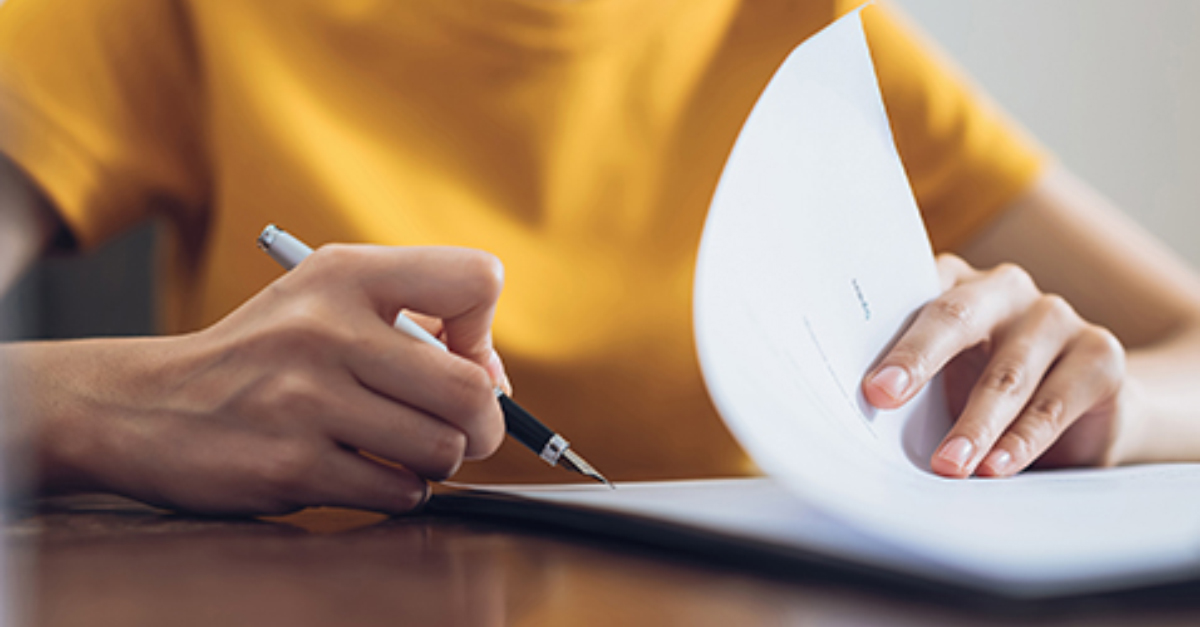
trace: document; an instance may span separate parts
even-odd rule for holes
[[[929,472],[928,459],[951,423],[937,380],[902,410],[880,411],[866,404],[859,382],[920,307],[940,292],[930,245],[891,134],[858,12],[846,16],[798,47],[781,66],[750,115],[729,158],[708,215],[697,266],[694,307],[699,358],[710,395],[730,430],[769,478],[744,480],[619,484],[617,491],[591,487],[497,488],[497,492],[534,501],[650,520],[816,553],[929,579],[1012,596],[1045,596],[1110,589],[1194,577],[1200,574],[1200,466],[1188,465],[1025,473],[1010,479],[945,480]]]

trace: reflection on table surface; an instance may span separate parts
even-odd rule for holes
[[[341,510],[312,510],[286,519],[253,520],[206,519],[173,515],[113,497],[83,496],[43,501],[35,512],[7,523],[20,613],[33,625],[556,625],[838,625],[1185,625],[1200,624],[1200,585],[1039,605],[958,601],[951,596],[857,580],[818,569],[781,575],[709,563],[696,558],[602,540],[476,521],[425,516],[388,519],[371,514]]]

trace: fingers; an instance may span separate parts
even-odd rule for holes
[[[421,505],[428,496],[426,480],[442,480],[454,474],[464,458],[467,438],[462,431],[430,415],[379,396],[348,381],[332,381],[323,389],[291,390],[291,401],[276,397],[277,404],[297,411],[275,423],[277,431],[285,422],[299,426],[306,424],[315,426],[315,434],[323,437],[289,438],[286,443],[261,448],[260,461],[252,465],[262,482],[278,501],[300,505],[330,505],[370,509],[387,513],[405,512]],[[381,463],[354,453],[356,449],[404,466],[400,468]]]
[[[504,436],[503,416],[495,397],[492,379],[488,373],[478,365],[420,342],[386,327],[363,324],[360,329],[361,337],[344,353],[345,364],[356,379],[369,389],[386,397],[393,404],[403,405],[439,419],[466,437],[466,444],[463,453],[469,460],[488,456],[498,448]]]
[[[361,289],[383,319],[391,321],[403,308],[441,319],[443,334],[451,351],[487,368],[493,354],[490,331],[496,303],[503,285],[503,267],[495,257],[480,251],[445,247],[427,248],[332,245],[321,247],[300,266],[312,274],[330,275]]]
[[[944,476],[963,477],[971,475],[979,462],[1016,416],[1020,414],[1042,382],[1046,373],[1075,335],[1086,325],[1060,297],[1043,296],[995,344],[991,358],[974,384],[958,421],[945,438],[931,461],[933,471]]]
[[[428,414],[379,396],[367,390],[358,389],[339,394],[338,399],[330,404],[325,428],[332,439],[345,445],[400,464],[420,477],[436,481],[445,480],[454,474],[463,461],[469,437],[461,430]]]
[[[922,308],[910,327],[866,378],[863,387],[863,394],[871,404],[879,408],[892,409],[903,405],[955,356],[976,345],[989,340],[998,328],[1004,327],[1020,312],[1024,311],[1039,295],[1029,276],[1013,266],[1000,266],[987,273],[975,273],[979,279],[959,283]],[[948,275],[962,278],[964,262],[943,262],[940,267],[944,278]]]
[[[1021,413],[979,465],[977,473],[983,476],[999,477],[1012,475],[1029,466],[1063,435],[1085,412],[1104,403],[1118,392],[1124,377],[1123,349],[1112,334],[1098,327],[1088,326],[1071,344]]]
[[[450,248],[403,248],[368,246],[326,246],[318,250],[296,269],[309,275],[303,278],[320,283],[313,288],[341,285],[348,291],[339,298],[348,303],[365,300],[367,307],[342,306],[338,323],[350,330],[351,345],[338,347],[344,363],[363,385],[397,402],[441,419],[465,433],[467,440],[465,455],[472,460],[491,454],[503,440],[503,420],[492,389],[497,385],[511,390],[501,362],[492,345],[490,327],[502,281],[502,269],[495,257],[478,251]],[[415,320],[427,329],[439,328],[451,355],[392,329],[390,323],[403,310],[409,310]]]
[[[447,340],[443,331],[444,327],[442,319],[437,318],[409,310],[404,310],[398,315],[407,317],[444,344]],[[507,394],[511,395],[513,391],[512,385],[506,373],[501,359],[496,351],[493,349],[483,365],[491,376],[494,384],[499,386]]]
[[[122,493],[165,507],[222,515],[285,514],[307,506],[338,506],[369,509],[389,513],[403,513],[421,505],[428,497],[426,481],[408,469],[396,468],[368,459],[327,438],[301,437],[272,430],[232,431],[220,420],[197,423],[189,417],[181,420],[168,420],[168,434],[180,434],[207,444],[199,449],[194,442],[179,444],[165,456],[156,456],[133,484],[118,487]]]
[[[308,476],[312,478],[313,483],[308,490],[308,502],[313,504],[371,510],[389,514],[405,513],[422,507],[429,497],[429,487],[427,482],[408,470],[388,466],[346,450],[334,449],[324,456]]]
[[[941,291],[945,292],[975,273],[974,269],[961,258],[952,254],[939,254],[936,261]]]
[[[1076,463],[1103,458],[1105,438],[1076,436],[1072,426],[1084,415],[1111,421],[1115,398],[1124,380],[1124,351],[1110,332],[1086,322],[1060,297],[1042,294],[1027,274],[1015,266],[1003,265],[986,272],[976,271],[956,256],[943,255],[937,263],[944,293],[921,310],[912,324],[863,381],[863,392],[869,402],[884,409],[902,406],[953,360],[946,380],[948,386],[966,384],[947,392],[955,399],[965,399],[960,416],[931,459],[931,470],[946,477],[1009,476],[1029,466],[1057,442],[1070,442]],[[983,358],[961,359],[964,354]]]
[[[330,245],[320,248],[302,264],[310,274],[334,274],[334,279],[359,288],[382,320],[392,321],[402,312],[447,345],[448,350],[480,365],[489,373],[494,384],[511,393],[512,388],[501,361],[492,344],[491,327],[496,303],[503,285],[503,268],[498,259],[483,251],[443,247],[399,247]]]

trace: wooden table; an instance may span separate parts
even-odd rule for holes
[[[313,510],[281,521],[208,519],[178,516],[112,497],[90,496],[42,501],[35,512],[7,523],[22,624],[107,626],[166,625],[553,625],[559,627],[595,625],[960,625],[1200,625],[1200,584],[1049,604],[983,603],[852,578],[821,568],[785,574],[714,564],[695,557],[550,531],[427,515],[391,519],[345,510]]]

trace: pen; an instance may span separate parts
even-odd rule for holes
[[[603,483],[611,488],[612,484],[571,448],[567,440],[544,425],[514,401],[497,386],[494,391],[502,410],[507,432],[551,466],[561,465],[565,468]],[[290,234],[274,225],[268,225],[257,239],[258,246],[286,270],[290,270],[313,252],[311,248]],[[402,312],[397,315],[393,326],[411,337],[446,351],[446,346]]]

